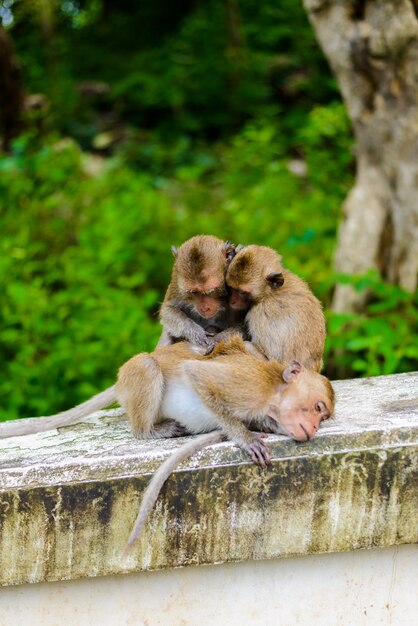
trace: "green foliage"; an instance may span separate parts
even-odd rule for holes
[[[339,276],[338,282],[352,285],[358,291],[367,293],[368,302],[363,313],[339,314],[328,312],[327,362],[332,374],[339,378],[349,375],[380,375],[415,370],[418,364],[418,294],[411,294],[394,285],[383,282],[375,271],[371,271],[363,276],[355,277]]]
[[[341,193],[327,198],[304,177],[295,176],[289,169],[282,136],[272,119],[247,124],[228,145],[171,151],[167,145],[156,144],[156,155],[165,154],[173,176],[163,177],[159,155],[147,174],[127,166],[122,158],[102,159],[83,153],[73,140],[53,137],[39,141],[35,134],[20,137],[15,143],[13,154],[0,160],[0,225],[1,233],[0,279],[4,287],[0,295],[1,324],[0,329],[0,391],[5,404],[0,419],[33,414],[46,414],[68,407],[111,384],[119,365],[137,351],[153,349],[160,331],[156,313],[170,277],[172,256],[169,247],[199,232],[208,232],[242,243],[259,242],[280,249],[288,266],[308,278],[323,297],[324,291]],[[312,248],[321,249],[321,254],[312,255]]]
[[[91,148],[96,135],[105,129],[120,130],[120,124],[156,130],[166,141],[170,136],[189,135],[213,139],[228,135],[248,119],[261,116],[272,107],[283,116],[283,125],[293,130],[303,120],[313,103],[326,102],[338,92],[307,19],[302,3],[289,0],[259,2],[244,0],[223,3],[213,0],[201,3],[178,0],[168,3],[133,3],[128,0],[116,3],[105,3],[101,0],[49,3],[47,8],[41,3],[16,2],[12,8],[14,19],[11,30],[24,71],[25,82],[31,91],[45,93],[51,103],[47,124],[79,140],[85,148]],[[109,85],[109,92],[103,96],[87,95],[79,90],[80,82],[103,81]]]
[[[83,153],[73,140],[53,137],[40,143],[34,135],[23,136],[14,143],[14,153],[0,160],[0,226],[1,232],[0,279],[4,287],[0,294],[0,390],[4,402],[0,419],[35,414],[46,414],[71,406],[113,383],[117,367],[135,352],[153,349],[160,331],[156,315],[170,276],[172,258],[169,248],[200,232],[212,233],[236,242],[268,244],[281,252],[287,267],[305,277],[326,305],[335,281],[330,269],[340,204],[352,180],[347,172],[335,182],[335,168],[352,158],[348,130],[343,109],[331,103],[329,111],[313,111],[300,131],[308,170],[294,175],[280,128],[272,117],[249,123],[225,145],[174,148],[155,142],[156,158],[146,174],[126,165],[122,157],[102,159]],[[355,280],[355,286],[373,294],[363,314],[343,316],[328,313],[327,373],[338,377],[404,371],[416,365],[416,313],[413,297],[371,275]],[[333,165],[327,178],[324,151]],[[172,175],[163,177],[164,158]]]
[[[2,170],[7,172],[8,182],[2,175],[0,193],[2,200],[0,220],[2,230],[0,276],[3,287],[0,295],[1,323],[0,337],[2,374],[0,388],[7,410],[1,417],[49,412],[72,404],[111,383],[120,364],[135,352],[154,347],[159,331],[155,318],[160,292],[169,279],[169,262],[161,263],[161,259],[168,258],[169,250],[163,243],[176,227],[176,217],[171,215],[165,198],[155,193],[149,182],[126,170],[110,168],[94,179],[85,174],[81,151],[72,141],[66,140],[46,146],[34,153],[25,153],[21,140],[16,155],[2,160]]]
[[[341,203],[352,183],[354,168],[350,125],[336,88],[304,13],[302,3],[248,0],[200,3],[178,0],[168,3],[105,2],[97,0],[50,3],[10,2],[11,34],[23,65],[26,90],[45,93],[50,106],[32,113],[26,133],[16,140],[11,154],[0,156],[0,392],[3,400],[0,419],[51,413],[72,406],[113,383],[118,366],[136,352],[153,349],[160,332],[157,313],[171,274],[171,247],[198,233],[211,233],[238,243],[257,243],[274,247],[283,255],[284,265],[305,278],[325,305],[329,328],[326,373],[339,377],[408,371],[418,365],[416,298],[370,274],[351,281],[370,296],[362,314],[337,315],[327,310],[335,282],[349,279],[332,275],[331,264]]]

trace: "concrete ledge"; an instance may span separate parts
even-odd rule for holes
[[[210,447],[182,466],[168,482],[133,554],[126,560],[122,554],[144,490],[153,471],[183,440],[135,441],[119,410],[97,413],[75,427],[0,441],[0,584],[7,585],[105,575],[191,565],[334,552],[418,542],[417,513],[418,373],[391,376],[336,382],[337,403],[335,418],[323,424],[315,440],[300,445],[284,437],[270,436],[274,464],[265,472],[252,464],[242,452],[228,442]]]

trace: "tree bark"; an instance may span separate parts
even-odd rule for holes
[[[416,289],[418,276],[418,0],[304,0],[304,5],[325,54],[335,74],[352,121],[356,143],[357,163],[356,181],[343,206],[343,217],[340,225],[334,262],[337,271],[349,274],[359,274],[370,268],[376,268],[383,278],[399,285],[410,292]],[[345,311],[363,307],[365,296],[344,285],[338,285],[334,295],[333,309],[337,311]]]
[[[11,140],[14,136],[18,135],[22,127],[22,116],[24,104],[24,93],[20,77],[20,65],[13,55],[13,49],[11,41],[6,31],[0,25],[0,126],[1,144],[3,149],[7,150]]]

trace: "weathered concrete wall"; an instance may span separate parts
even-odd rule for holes
[[[0,441],[0,584],[9,585],[203,564],[342,551],[417,542],[417,507],[418,373],[334,383],[338,397],[335,418],[323,424],[315,440],[300,445],[284,437],[270,436],[274,464],[266,471],[254,466],[243,453],[227,441],[197,455],[170,478],[139,542],[129,559],[122,555],[142,494],[152,472],[182,440],[154,441],[134,441],[119,411],[101,412],[75,427]]]
[[[4,587],[0,591],[0,626],[218,626],[222,624],[229,626],[354,626],[417,626],[418,598],[413,582],[416,578],[418,549],[409,545],[341,553],[225,564],[217,566],[195,567],[66,581]]]

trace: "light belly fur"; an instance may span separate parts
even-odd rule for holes
[[[214,413],[205,405],[197,394],[184,378],[179,377],[170,381],[165,389],[163,401],[160,410],[160,417],[169,418],[176,420],[190,432],[194,433],[209,432],[220,427]]]

